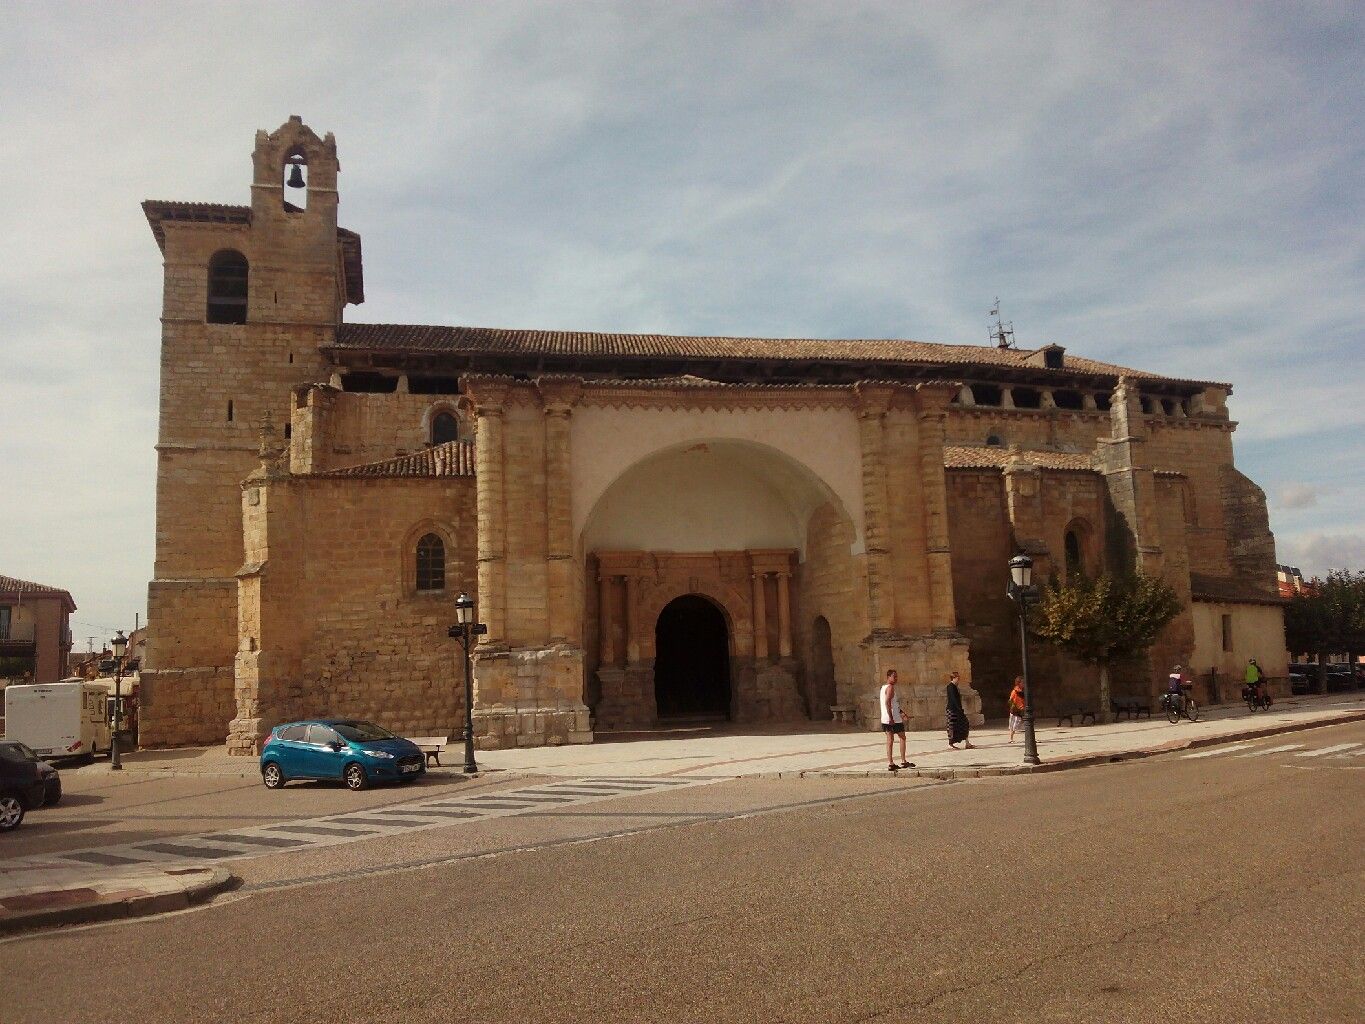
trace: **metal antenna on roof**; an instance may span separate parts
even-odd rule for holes
[[[1000,301],[997,296],[988,315],[993,318],[989,326],[988,336],[1000,350],[1015,347],[1014,329],[1012,321],[1007,323],[1001,319],[1000,308]]]

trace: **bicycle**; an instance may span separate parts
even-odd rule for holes
[[[1178,694],[1169,692],[1162,695],[1161,703],[1170,723],[1177,723],[1183,714],[1190,722],[1198,721],[1200,711],[1197,703],[1192,696],[1184,692]]]

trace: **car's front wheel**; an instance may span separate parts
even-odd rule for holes
[[[265,764],[262,770],[262,779],[266,788],[271,789],[277,789],[282,788],[285,784],[286,780],[279,765],[273,762]]]
[[[18,827],[23,820],[25,811],[22,801],[16,793],[2,793],[0,797],[0,832],[8,831]]]
[[[346,786],[353,791],[365,790],[369,782],[363,767],[355,762],[347,766],[343,776]]]

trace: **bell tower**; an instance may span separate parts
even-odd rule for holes
[[[264,420],[289,424],[292,387],[327,380],[331,369],[321,350],[332,341],[346,303],[363,301],[360,236],[337,227],[338,163],[333,135],[320,137],[295,115],[274,131],[255,134],[249,206],[149,200],[142,205],[164,258],[156,522],[156,562],[148,596],[149,638],[143,676],[142,739],[147,745],[220,742],[235,714],[234,663],[239,643],[237,575],[243,568],[242,481],[257,467],[257,434]]]

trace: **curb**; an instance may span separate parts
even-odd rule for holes
[[[950,767],[901,770],[893,774],[881,771],[847,772],[813,770],[785,773],[774,773],[774,777],[823,778],[882,778],[913,777],[943,780],[952,780],[1038,774],[1084,768],[1143,759],[1168,753],[1337,725],[1365,719],[1365,710],[1338,713],[1331,718],[1241,730],[1233,733],[1171,741],[1156,747],[1064,758],[1038,765],[988,766],[972,768],[954,768]]]
[[[204,901],[239,882],[236,876],[221,868],[211,868],[207,879],[196,882],[178,891],[134,896],[107,903],[92,903],[84,905],[35,910],[0,921],[0,935],[52,927],[131,918],[182,910]]]

